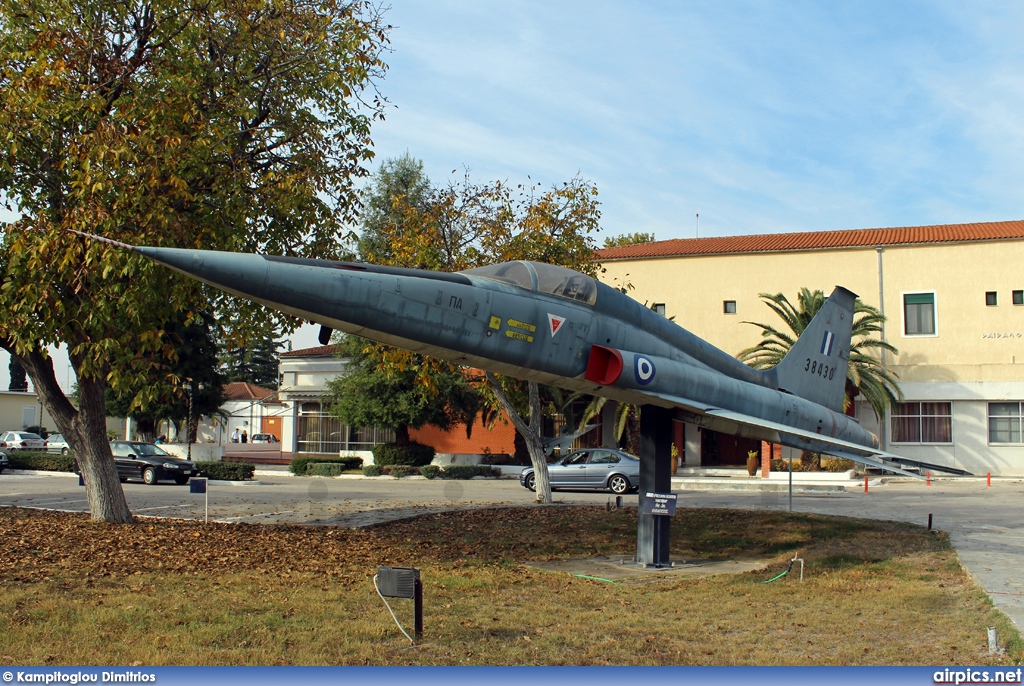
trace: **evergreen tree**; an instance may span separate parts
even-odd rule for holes
[[[192,424],[185,427],[191,439],[195,443],[199,417],[217,414],[225,398],[223,391],[225,380],[218,367],[217,347],[213,333],[213,318],[205,313],[198,320],[188,324],[178,321],[168,323],[163,332],[164,344],[174,350],[170,363],[155,365],[153,377],[143,388],[117,392],[108,387],[106,393],[106,405],[112,415],[130,417],[137,423],[139,432],[145,440],[155,440],[157,424],[163,420],[172,421],[177,427],[188,421],[190,398]]]
[[[28,388],[27,376],[24,367],[12,356],[10,361],[9,368],[10,381],[8,390],[15,392],[27,392]]]
[[[285,339],[277,337],[275,332],[270,331],[264,335],[250,340],[248,345],[229,347],[225,340],[221,340],[219,357],[221,370],[227,382],[246,382],[269,389],[276,389],[279,384],[279,366],[278,351],[285,345]]]
[[[407,151],[402,157],[386,159],[375,174],[371,186],[364,193],[364,206],[360,221],[361,234],[359,244],[360,259],[377,264],[390,264],[394,261],[393,244],[388,237],[406,225],[406,218],[409,211],[424,211],[428,205],[431,192],[430,181],[423,171],[423,161],[411,157]]]

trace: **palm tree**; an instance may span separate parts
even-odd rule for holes
[[[639,406],[626,403],[619,403],[616,409],[616,416],[614,422],[614,435],[617,445],[623,445],[623,436],[625,433],[625,450],[635,455],[639,454],[639,419],[641,410]],[[590,420],[601,415],[608,398],[595,396],[584,410],[579,423],[585,426]]]
[[[886,341],[870,337],[876,334],[880,335],[885,318],[877,309],[864,303],[858,298],[855,303],[850,354],[847,376],[844,407],[848,408],[857,395],[862,395],[872,408],[877,418],[882,418],[887,407],[902,400],[897,377],[883,366],[877,353],[885,350],[897,356],[898,350]],[[768,369],[777,366],[828,298],[821,290],[812,291],[805,287],[800,289],[795,307],[782,293],[774,294],[760,293],[759,297],[782,319],[788,329],[755,322],[745,322],[761,328],[763,337],[760,343],[739,353],[738,358],[756,369]]]

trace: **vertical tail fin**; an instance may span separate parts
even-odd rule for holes
[[[843,412],[844,394],[852,333],[853,311],[857,295],[838,285],[833,292],[780,363],[774,368],[779,388],[838,412]]]

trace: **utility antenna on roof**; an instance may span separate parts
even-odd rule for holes
[[[699,213],[697,213],[696,216],[696,224],[695,237],[699,239]]]

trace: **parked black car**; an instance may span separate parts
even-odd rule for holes
[[[637,457],[622,451],[603,448],[595,448],[576,451],[548,467],[551,488],[566,488],[607,489],[617,494],[625,494],[639,486],[639,461]],[[531,491],[535,490],[535,470],[531,467],[521,471],[520,484]]]
[[[155,444],[131,441],[112,441],[110,444],[120,480],[124,482],[130,479],[140,479],[145,483],[151,485],[163,480],[172,480],[178,484],[186,484],[192,476],[198,476],[198,470],[193,462],[181,459],[168,453]],[[79,468],[76,460],[74,467],[75,472],[79,474]]]

